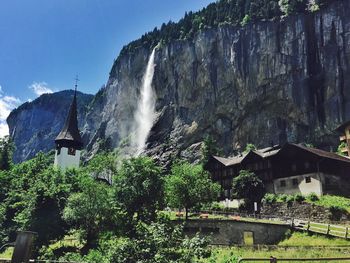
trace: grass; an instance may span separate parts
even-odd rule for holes
[[[319,197],[314,194],[310,194],[306,196],[301,196],[300,194],[294,195],[289,195],[283,194],[279,195],[267,193],[264,198],[265,200],[266,201],[271,203],[276,202],[288,202],[297,201],[299,196],[299,200],[302,201],[324,207],[328,208],[335,207],[339,208],[346,211],[350,213],[350,198],[343,197],[339,196],[329,195],[324,195]]]
[[[8,247],[10,248],[7,248],[4,252],[0,253],[0,258],[10,259],[12,257],[13,251],[13,247]]]
[[[350,246],[350,241],[337,238],[328,238],[324,236],[316,235],[309,235],[306,233],[294,232],[291,236],[278,244],[278,248],[271,248],[262,246],[260,249],[256,249],[247,247],[214,247],[211,257],[200,262],[205,263],[236,263],[239,258],[268,258],[271,256],[278,258],[310,258],[333,257],[350,257],[350,248],[336,249],[333,247],[340,246]],[[343,261],[331,261],[334,262],[345,262]],[[315,248],[311,248],[310,246],[315,246]],[[307,263],[312,261],[303,261]],[[297,260],[293,262],[298,262]]]
[[[272,250],[257,250],[249,248],[233,248],[217,248],[213,250],[212,256],[208,259],[203,260],[200,262],[207,263],[236,263],[239,258],[268,258],[271,256],[278,258],[310,258],[333,257],[350,257],[350,250],[319,249],[319,248],[314,249],[306,248],[297,249],[299,248],[287,249],[283,248],[271,251]],[[334,262],[345,262],[343,261],[331,261]],[[316,262],[314,261],[303,261],[306,262]],[[300,262],[296,260],[292,262]],[[258,262],[256,261],[248,261],[251,262]],[[264,262],[270,262],[268,260]]]
[[[334,246],[350,246],[350,241],[348,240],[343,239],[339,238],[331,238],[321,235],[314,234],[312,235],[309,234],[304,232],[294,232],[289,238],[284,240],[277,245],[282,246]]]
[[[329,208],[332,207],[338,207],[345,210],[350,213],[350,199],[345,197],[329,195],[326,195],[319,197],[319,200],[313,201],[306,199],[307,202],[313,203],[317,205]]]

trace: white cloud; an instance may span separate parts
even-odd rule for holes
[[[0,138],[2,138],[7,135],[9,134],[9,132],[8,125],[6,123],[2,122],[0,122]]]
[[[30,89],[38,96],[43,95],[41,94],[53,93],[53,90],[50,88],[49,88],[47,83],[45,82],[34,82],[29,86],[29,90]]]
[[[4,136],[9,134],[8,125],[7,127],[6,119],[12,110],[18,106],[21,102],[18,98],[11,96],[4,95],[4,93],[0,85],[0,137],[4,137]]]

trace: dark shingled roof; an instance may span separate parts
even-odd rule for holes
[[[283,147],[275,146],[274,147],[257,150],[252,150],[248,153],[253,152],[263,158],[269,157],[277,154],[283,151],[286,151],[287,148],[294,147],[298,148],[302,150],[310,153],[319,157],[324,158],[331,159],[348,163],[350,163],[350,158],[338,155],[338,154],[314,148],[303,146],[305,145],[290,143],[286,143]],[[225,166],[229,166],[241,163],[248,155],[247,153],[240,156],[237,156],[229,158],[225,158],[217,156],[212,156],[213,158]]]
[[[348,121],[343,123],[334,130],[337,131],[339,133],[344,133],[345,128],[350,125],[350,121]]]
[[[58,147],[73,147],[77,149],[82,149],[83,145],[83,144],[78,127],[77,114],[77,112],[76,91],[75,91],[72,103],[70,107],[68,115],[63,128],[56,138],[55,141]]]
[[[320,157],[332,159],[336,160],[350,163],[350,159],[346,157],[342,156],[332,152],[329,152],[315,148],[309,147],[303,146],[305,145],[289,143],[289,145],[292,145],[309,152],[316,155]]]

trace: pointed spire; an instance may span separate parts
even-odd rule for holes
[[[77,80],[78,82],[77,78],[76,81],[74,95],[73,100],[70,106],[69,112],[67,118],[63,127],[61,131],[58,135],[55,140],[57,147],[68,147],[66,148],[72,147],[76,149],[82,149],[83,145],[83,144],[78,127],[77,114],[77,103],[76,99],[77,89]]]

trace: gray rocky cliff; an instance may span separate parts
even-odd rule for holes
[[[211,135],[226,155],[232,154],[241,149],[249,142],[261,147],[286,142],[307,142],[329,150],[336,147],[338,143],[334,129],[341,123],[350,119],[350,0],[336,2],[320,12],[290,16],[277,21],[263,21],[249,24],[243,27],[227,26],[203,30],[190,40],[175,41],[157,48],[155,60],[156,65],[153,84],[157,97],[156,106],[158,117],[149,135],[146,153],[157,157],[161,161],[167,163],[173,158],[182,156],[191,160],[198,159],[199,149],[204,136]],[[133,125],[135,111],[143,76],[151,50],[141,47],[132,52],[120,55],[113,66],[106,87],[97,94],[86,115],[83,127],[83,139],[89,142],[86,150],[92,154],[102,147],[112,148],[119,147],[127,149]],[[37,139],[28,135],[23,141]],[[9,123],[12,131],[16,123]]]
[[[339,1],[320,12],[287,17],[279,21],[263,21],[242,27],[224,26],[217,29],[209,29],[197,34],[193,40],[173,42],[156,50],[156,66],[153,84],[157,95],[157,109],[159,116],[151,132],[148,142],[148,153],[165,160],[178,156],[195,157],[200,143],[206,135],[211,135],[226,154],[232,154],[249,142],[261,147],[288,141],[295,142],[307,142],[328,149],[337,145],[337,137],[333,130],[342,122],[350,119],[350,70],[349,66],[350,52],[350,0]],[[106,101],[103,110],[104,136],[109,137],[115,147],[127,133],[131,125],[143,72],[151,51],[140,48],[133,53],[120,56],[113,67],[106,89]]]
[[[54,140],[63,126],[68,113],[69,107],[72,101],[74,92],[72,89],[51,94],[43,94],[38,98],[31,102],[27,102],[11,112],[7,120],[9,127],[10,136],[13,140],[16,147],[14,154],[14,161],[19,162],[34,157],[37,152],[42,151],[46,152],[55,149]],[[85,122],[85,117],[88,107],[94,96],[77,92],[78,116],[78,122],[81,127]]]

